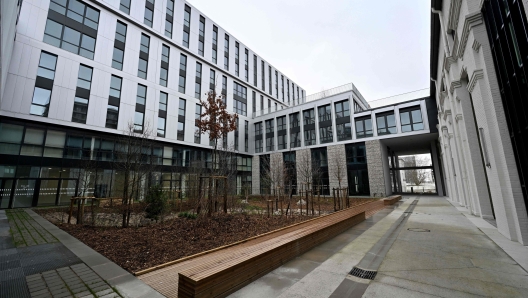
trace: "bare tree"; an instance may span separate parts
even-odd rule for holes
[[[275,197],[275,209],[278,209],[278,205],[280,198],[281,194],[284,194],[285,187],[285,183],[287,180],[288,170],[284,162],[281,154],[271,154],[269,159],[262,160],[266,163],[269,163],[264,166],[265,171],[262,177],[261,176],[261,181],[268,185],[271,193],[269,193]]]
[[[139,200],[144,193],[149,174],[155,170],[157,162],[152,154],[152,142],[153,134],[148,122],[144,124],[142,131],[135,127],[134,123],[129,122],[126,129],[116,143],[115,152],[116,157],[114,163],[114,167],[118,173],[122,178],[116,178],[116,183],[122,190],[122,227],[128,227],[130,221],[131,209],[134,200]]]

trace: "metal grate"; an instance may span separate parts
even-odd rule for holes
[[[349,274],[353,276],[358,277],[363,279],[367,279],[372,280],[376,277],[377,271],[371,270],[366,270],[356,267],[355,266]]]

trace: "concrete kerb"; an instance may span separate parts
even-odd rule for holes
[[[78,257],[83,262],[113,287],[117,289],[122,296],[132,298],[161,297],[165,297],[127,271],[117,265],[75,238],[57,227],[30,209],[26,209],[26,212],[38,223]]]

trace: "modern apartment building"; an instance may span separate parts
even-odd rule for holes
[[[509,239],[528,245],[528,239],[528,106],[527,102],[528,94],[528,69],[524,67],[528,64],[528,24],[527,20],[528,0],[431,0],[431,97],[435,98],[438,111],[440,152],[449,198],[467,208],[473,214],[489,220],[495,219],[498,230]]]
[[[197,135],[195,121],[203,113],[199,102],[211,88],[225,95],[227,109],[239,116],[237,128],[221,145],[235,152],[237,158],[236,191],[249,188],[253,194],[270,193],[269,186],[262,178],[271,161],[279,160],[292,170],[294,191],[309,187],[301,178],[301,162],[319,169],[318,182],[324,195],[329,195],[332,187],[348,187],[350,195],[382,196],[397,192],[427,192],[444,194],[446,189],[438,156],[437,110],[433,100],[429,97],[371,107],[354,85],[349,84],[307,96],[304,89],[187,2],[179,0],[45,0],[37,1],[26,0],[2,7],[2,19],[10,24],[2,29],[2,83],[0,109],[0,209],[69,203],[69,198],[77,193],[79,186],[78,174],[87,160],[97,164],[91,168],[88,194],[98,197],[119,196],[122,173],[115,167],[120,136],[131,129],[138,133],[153,129],[154,143],[142,149],[146,161],[158,165],[146,183],[161,183],[164,188],[185,191],[191,162],[201,160],[210,168],[211,146],[207,135]],[[428,186],[410,181],[417,170],[425,172]],[[430,157],[425,165],[404,156],[423,153]]]

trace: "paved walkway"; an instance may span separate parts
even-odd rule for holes
[[[0,210],[0,297],[52,297],[56,298],[67,297],[99,297],[103,298],[126,297],[164,297],[126,271],[65,232],[61,230],[29,209],[18,210]]]
[[[479,218],[473,217],[444,198],[424,196],[420,197],[408,197],[390,214],[374,216],[370,223],[371,227],[366,230],[358,225],[345,233],[295,259],[234,293],[231,297],[449,297],[473,297],[477,296],[500,297],[526,297],[528,292],[528,272],[523,267],[528,260],[528,248],[509,241],[496,232],[496,228]],[[377,271],[374,281],[356,277],[348,273],[355,267]],[[346,245],[339,247],[340,242],[337,238],[349,239]]]

